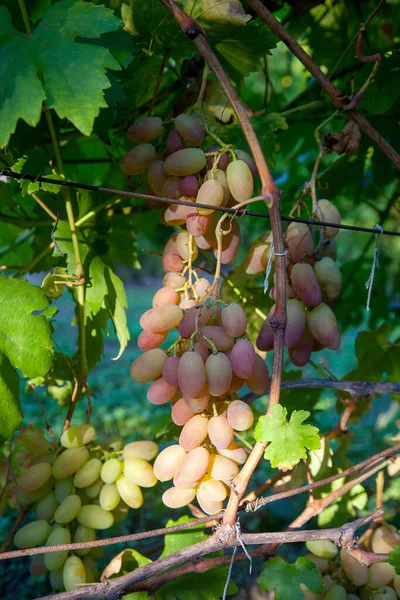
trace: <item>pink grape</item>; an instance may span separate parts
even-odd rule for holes
[[[320,343],[327,348],[334,350],[339,350],[341,341],[339,329],[335,315],[329,306],[323,302],[319,306],[310,311],[307,312],[307,324],[312,334],[316,339]]]
[[[167,174],[173,176],[188,176],[202,170],[206,163],[206,158],[203,151],[197,148],[184,148],[186,149],[179,150],[171,154],[166,158],[164,167]]]
[[[214,501],[207,495],[207,490],[203,490],[199,488],[196,493],[196,497],[200,507],[203,511],[205,513],[210,515],[218,513],[223,507],[222,501]]]
[[[153,301],[152,303],[154,308],[165,305],[177,304],[179,300],[179,294],[171,287],[162,287],[157,291],[153,297]]]
[[[232,480],[238,474],[239,470],[236,462],[225,456],[219,455],[212,455],[210,458],[210,464],[209,473],[212,478],[223,481],[229,484]]]
[[[185,312],[181,321],[178,328],[180,336],[185,339],[189,338],[193,334],[195,330],[195,324],[197,316],[198,318],[198,323],[200,327],[207,324],[212,315],[212,310],[208,306],[204,305],[202,306],[195,306],[191,308],[186,312]]]
[[[241,389],[241,387],[246,383],[243,379],[239,377],[233,372],[232,377],[231,383],[228,390],[229,393],[235,393]]]
[[[205,133],[203,129],[199,123],[191,116],[187,114],[179,114],[175,119],[175,126],[177,130],[180,134],[182,138],[192,146],[201,146],[203,142],[205,137]]]
[[[161,196],[177,200],[182,196],[181,185],[181,177],[170,177],[165,180],[162,189]]]
[[[182,310],[191,308],[195,306],[197,304],[195,300],[191,299],[183,299],[179,304],[179,306]]]
[[[290,348],[298,343],[304,331],[306,320],[306,316],[304,307],[300,301],[296,299],[289,299],[286,304],[287,316],[287,325],[285,333],[285,345]]]
[[[179,438],[179,443],[182,448],[189,452],[191,450],[202,444],[207,436],[208,430],[208,419],[200,415],[195,415],[184,425]]]
[[[139,334],[137,342],[139,349],[143,351],[147,351],[156,348],[162,344],[165,340],[167,336],[167,332],[156,333],[149,331],[144,330]]]
[[[169,385],[174,386],[178,386],[178,370],[180,359],[177,355],[168,357],[163,366],[162,374],[164,379]]]
[[[340,269],[332,259],[328,257],[324,257],[321,261],[317,262],[314,266],[314,270],[320,284],[325,295],[330,299],[334,299],[339,296],[342,284],[342,277]]]
[[[183,311],[178,306],[170,304],[172,305],[165,305],[150,309],[143,314],[140,319],[140,325],[143,329],[157,333],[166,331],[177,327],[183,318]]]
[[[227,180],[226,173],[220,169],[216,169],[214,172],[208,171],[206,175],[206,179],[209,180],[215,179],[217,181],[222,185],[223,191],[223,198],[221,206],[227,206],[229,202],[230,197],[230,193]]]
[[[220,449],[218,450],[219,454],[233,461],[238,464],[243,464],[246,462],[248,455],[248,451],[244,448],[233,442],[229,448],[224,450]]]
[[[160,136],[163,130],[163,126],[162,119],[158,117],[146,117],[142,119],[131,125],[127,131],[127,137],[130,142],[138,144],[148,142]]]
[[[185,276],[179,273],[169,272],[171,273],[166,273],[166,274],[163,279],[163,285],[167,287],[171,287],[175,289],[178,289],[182,287],[186,280]]]
[[[200,413],[204,411],[207,407],[209,402],[209,395],[208,390],[198,397],[186,398],[185,397],[184,401],[188,409],[195,413]]]
[[[202,236],[207,230],[209,226],[210,222],[210,216],[201,214],[198,212],[190,212],[186,218],[186,227],[188,232],[195,237]]]
[[[303,223],[291,222],[287,229],[287,242],[293,262],[297,263],[302,261],[305,256],[313,254],[314,244],[309,227]]]
[[[227,411],[227,419],[232,428],[237,431],[245,431],[249,429],[252,425],[254,421],[254,416],[251,407],[246,403],[241,400],[235,400],[229,404]]]
[[[176,247],[176,241],[177,235],[173,235],[168,241],[164,248],[162,259],[162,265],[165,272],[170,272],[170,271],[179,273],[184,269],[184,265]]]
[[[184,196],[191,197],[196,197],[199,187],[199,183],[197,177],[193,175],[189,175],[182,178],[181,184],[181,189]]]
[[[247,163],[242,160],[231,161],[226,170],[228,185],[231,193],[234,199],[239,203],[247,200],[251,198],[253,194],[254,185],[253,178],[251,171]]]
[[[200,326],[200,332],[209,339],[210,339],[218,350],[223,351],[229,350],[233,346],[234,342],[234,338],[228,335],[223,328],[219,326],[210,325]],[[208,341],[203,338],[204,337],[199,336],[198,340],[200,344],[206,347],[211,349],[211,346]]]
[[[174,477],[173,482],[173,483],[176,488],[183,489],[190,489],[194,488],[198,485],[198,481],[188,478],[190,479],[183,477],[180,472],[179,474]]]
[[[204,447],[196,447],[187,454],[182,464],[180,472],[180,476],[188,481],[200,481],[206,473],[208,468],[210,457],[209,453]]]
[[[273,349],[273,339],[274,339],[272,326],[270,324],[267,317],[262,325],[256,341],[257,348],[262,351],[268,351]],[[270,311],[269,315],[272,312]]]
[[[214,396],[221,396],[228,391],[232,378],[232,367],[231,362],[225,354],[219,352],[209,356],[205,364],[207,380],[210,394]]]
[[[171,154],[175,152],[184,148],[184,142],[179,132],[174,129],[168,134],[167,139],[167,151],[170,155]]]
[[[155,460],[153,467],[154,474],[158,480],[163,482],[171,480],[179,473],[185,457],[187,453],[180,445],[176,444],[166,448],[159,453]]]
[[[158,196],[162,196],[162,191],[164,183],[166,179],[164,168],[164,161],[160,160],[155,160],[151,165],[148,170],[147,175],[148,182],[153,192]]]
[[[164,493],[162,497],[162,503],[169,508],[181,508],[191,503],[194,499],[196,495],[196,489],[183,489],[175,487],[167,489]]]
[[[206,372],[203,360],[200,354],[193,351],[185,352],[179,361],[178,372],[178,380],[181,391],[184,398],[187,398],[199,396],[204,392],[206,376]]]
[[[222,325],[226,332],[231,336],[235,338],[240,337],[245,333],[247,326],[247,317],[245,312],[239,304],[235,303],[231,303],[222,310],[221,317]]]
[[[244,264],[246,273],[252,275],[265,271],[268,261],[272,236],[264,234],[254,242],[247,253]]]
[[[292,346],[289,350],[289,356],[292,363],[296,366],[301,367],[305,365],[309,360],[313,351],[314,339],[310,331],[307,326],[306,326],[302,335],[300,339],[296,345]]]
[[[290,276],[291,284],[298,298],[308,307],[314,307],[319,305],[322,300],[322,292],[316,275],[312,266],[306,263],[297,263],[292,268]]]
[[[226,487],[221,481],[211,478],[207,479],[200,484],[198,490],[204,497],[208,497],[212,502],[221,502],[225,500],[228,494]]]
[[[163,377],[158,378],[152,383],[147,392],[147,398],[149,402],[156,405],[160,405],[165,404],[171,400],[176,393],[178,388],[176,386],[172,386],[167,383]]]
[[[256,364],[255,369],[252,375],[246,380],[246,384],[253,393],[258,394],[262,394],[266,392],[268,388],[269,384],[269,375],[268,368],[266,364],[262,358],[256,353]]]
[[[170,204],[167,208],[164,213],[164,217],[165,223],[172,226],[183,225],[185,224],[189,215],[193,213],[193,208],[189,206],[177,204]],[[179,195],[179,199],[191,202],[191,199]],[[177,240],[179,234],[177,234]]]
[[[202,358],[204,363],[206,361],[209,355],[209,350],[203,346],[198,342],[197,341],[194,345],[194,349]]]
[[[206,204],[211,205],[217,207],[221,205],[223,201],[224,195],[224,191],[223,187],[219,181],[215,179],[211,179],[205,181],[200,188],[197,195],[196,204]],[[208,208],[204,208],[198,207],[197,209],[200,215],[208,215],[212,213],[214,209]]]
[[[319,211],[316,212],[313,216],[325,222],[339,224],[341,223],[341,217],[339,212],[335,205],[329,201],[325,199],[320,199],[317,203]],[[324,237],[329,239],[335,237],[339,233],[339,229],[334,227],[324,227]],[[320,217],[320,212],[322,215],[322,220]]]
[[[225,449],[229,447],[233,441],[234,433],[233,429],[227,419],[224,415],[213,416],[209,421],[208,426],[208,435],[212,444],[218,449]]]
[[[243,379],[246,379],[252,375],[256,366],[256,354],[252,343],[247,340],[243,339],[236,342],[231,350],[230,359],[233,371],[237,376]]]
[[[228,153],[223,153],[218,160],[218,169],[225,171],[230,161]],[[216,156],[207,156],[207,162],[206,166],[207,170],[211,170],[214,165]],[[216,145],[210,147],[205,150],[206,153],[218,152],[221,148]]]
[[[211,285],[211,283],[208,279],[204,278],[200,278],[196,283],[195,286],[195,290],[199,297],[202,298],[206,293],[209,289]]]
[[[173,406],[171,412],[171,418],[174,423],[179,426],[183,426],[189,419],[193,417],[196,413],[192,411],[188,408],[184,399],[180,398]]]
[[[148,143],[142,143],[130,150],[120,161],[120,167],[122,171],[128,175],[134,175],[146,171],[154,161],[156,158],[156,152],[153,146]]]
[[[205,236],[198,236],[195,238],[195,242],[198,248],[205,251],[211,249],[212,245],[203,237]]]
[[[141,383],[145,383],[153,380],[157,378],[161,375],[164,363],[167,359],[167,355],[163,350],[156,348],[143,353],[133,363],[130,370],[130,375],[134,381]]]
[[[231,231],[227,235],[223,236],[222,241],[222,247],[221,260],[222,264],[230,264],[236,257],[240,247],[241,241],[241,231],[237,221],[233,221]],[[214,254],[217,258],[217,249],[214,249]]]
[[[318,255],[320,258],[327,257],[331,258],[334,262],[337,258],[337,251],[336,244],[335,240],[331,239],[325,239],[322,244],[318,251]]]

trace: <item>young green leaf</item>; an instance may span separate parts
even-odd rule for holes
[[[281,557],[276,557],[266,562],[259,578],[259,584],[262,589],[268,591],[275,590],[275,600],[291,600],[304,598],[303,591],[300,586],[302,584],[315,594],[323,592],[323,583],[314,563],[303,557],[299,557],[294,564],[289,564]]]
[[[389,553],[389,557],[388,561],[390,565],[392,565],[395,569],[397,575],[400,575],[400,546],[395,546],[393,551]]]
[[[35,30],[28,36],[13,27],[10,15],[5,6],[0,8],[0,147],[5,147],[20,118],[33,127],[40,121],[43,100],[47,101],[48,107],[55,109],[60,118],[68,118],[85,136],[91,133],[95,117],[99,114],[100,109],[107,106],[104,97],[104,90],[111,86],[105,69],[120,69],[119,64],[107,48],[87,43],[77,42],[75,38],[98,38],[104,33],[123,28],[123,22],[114,16],[110,9],[76,0],[62,0],[52,6]]]
[[[302,425],[303,421],[309,417],[310,413],[306,411],[293,411],[288,423],[286,419],[288,410],[279,404],[272,407],[272,416],[261,416],[255,429],[254,435],[256,440],[269,444],[264,455],[265,459],[270,460],[273,468],[277,467],[284,471],[289,470],[302,459],[306,458],[306,449],[317,449],[320,445],[320,440],[317,427],[309,425]]]

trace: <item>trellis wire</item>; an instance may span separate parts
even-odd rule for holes
[[[240,216],[246,216],[259,218],[270,219],[269,214],[251,211],[243,209],[235,210],[234,208],[211,205],[167,198],[112,188],[68,181],[60,179],[59,180],[39,175],[21,174],[12,172],[7,169],[3,169],[0,173],[0,177],[3,176],[12,178],[16,180],[25,180],[33,182],[44,183],[64,187],[80,189],[113,195],[117,195],[136,198],[146,200],[152,200],[167,204],[175,204],[199,208],[208,208],[218,212],[227,213]],[[376,228],[370,228],[346,225],[321,221],[284,216],[281,216],[282,221],[304,223],[310,225],[329,227],[345,230],[356,231],[376,234]],[[400,232],[382,229],[381,235],[396,236],[400,236]]]

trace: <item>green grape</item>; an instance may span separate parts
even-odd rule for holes
[[[328,591],[323,599],[328,600],[347,600],[347,593],[344,587],[340,585],[333,585]]]
[[[313,540],[311,541],[307,541],[306,544],[307,549],[313,554],[321,558],[326,558],[330,559],[336,557],[338,550],[334,543],[328,540]]]
[[[29,428],[21,431],[20,436],[21,441],[23,445],[28,451],[31,454],[36,454],[42,456],[47,454],[51,451],[51,447],[50,443],[46,438],[41,430],[34,428]]]
[[[35,507],[36,517],[39,519],[50,521],[54,516],[56,510],[59,504],[57,500],[55,492],[51,490],[51,492],[38,501]]]
[[[87,495],[90,499],[94,499],[98,497],[104,484],[102,480],[100,478],[91,485],[84,489]]]
[[[322,199],[317,202],[319,210],[315,212],[314,217],[325,222],[329,223],[333,223],[340,224],[341,220],[340,214],[337,208],[329,201],[325,199]],[[335,227],[324,227],[324,238],[333,238],[339,233],[339,229]]]
[[[108,437],[107,444],[108,448],[113,451],[118,452],[122,450],[124,446],[124,440],[118,436],[113,435]]]
[[[101,469],[100,477],[103,482],[109,484],[115,482],[121,473],[122,469],[122,462],[115,458],[111,458],[110,460],[106,461],[103,465]],[[124,449],[124,456],[125,452],[126,447]]]
[[[143,503],[143,496],[140,487],[132,481],[126,477],[121,477],[123,478],[118,479],[116,485],[117,485],[117,489],[123,501],[130,507],[134,509],[139,508]]]
[[[50,583],[52,587],[55,591],[64,591],[65,589],[63,579],[63,569],[58,569],[60,570],[52,571],[50,573]]]
[[[54,516],[54,520],[61,525],[67,524],[74,520],[77,516],[80,510],[82,505],[81,498],[75,494],[71,494],[70,496],[66,497],[57,509]]]
[[[102,462],[97,458],[92,458],[84,464],[82,468],[77,471],[74,477],[74,483],[75,487],[80,488],[85,488],[93,484],[98,478],[100,474],[102,466]]]
[[[111,512],[106,511],[100,506],[93,504],[82,506],[82,507],[77,517],[79,524],[89,528],[98,529],[106,529],[112,526],[114,521],[114,518]]]
[[[243,160],[232,161],[228,166],[226,172],[229,189],[234,199],[239,203],[248,200],[252,197],[254,186],[253,177],[249,167]]]
[[[165,172],[169,175],[174,176],[187,176],[196,173],[205,167],[206,163],[206,157],[203,151],[197,148],[185,148],[172,153],[166,159],[164,165]]]
[[[160,136],[163,130],[162,118],[155,116],[151,117],[146,117],[139,120],[129,127],[127,134],[128,140],[136,144],[149,142]]]
[[[135,458],[127,458],[124,462],[124,474],[126,478],[127,478],[141,487],[145,487],[147,488],[152,487],[157,484],[157,479],[154,475],[152,466],[148,462],[141,459]]]
[[[71,427],[64,432],[61,437],[60,441],[61,445],[67,448],[74,448],[83,446],[91,442],[94,438],[96,434],[96,431],[94,427],[88,424],[80,424]]]
[[[205,137],[205,133],[203,129],[199,123],[191,116],[187,114],[179,114],[175,119],[175,127],[178,132],[186,142],[193,146],[201,146],[203,142]]]
[[[115,522],[119,523],[125,520],[125,519],[128,515],[130,507],[121,499],[121,500],[117,507],[112,511],[114,516]]]
[[[61,503],[65,498],[73,493],[73,479],[74,478],[70,477],[65,479],[60,480],[56,480],[54,485],[54,489],[57,501],[61,504]]]
[[[95,547],[91,548],[90,553],[91,556],[96,560],[100,560],[104,555],[104,547],[98,546],[100,547]]]
[[[98,581],[99,581],[99,572],[95,561],[93,557],[91,556],[85,556],[83,560],[83,563],[85,568],[86,578],[86,582],[89,583],[94,583]]]
[[[47,521],[43,520],[38,520],[27,524],[17,531],[13,540],[16,547],[21,549],[26,548],[36,547],[44,544],[51,532],[51,527]]]
[[[368,579],[368,567],[362,564],[343,547],[340,554],[341,562],[341,566],[345,574],[352,583],[357,586],[360,587],[366,584]]]
[[[70,544],[71,542],[71,536],[69,530],[66,528],[56,526],[50,534],[46,542],[47,546]],[[61,569],[68,556],[68,551],[62,551],[60,552],[49,552],[44,555],[44,561],[46,568],[50,571]]]
[[[387,586],[383,586],[377,590],[376,591],[373,596],[373,600],[397,600],[398,597],[395,590],[391,587]]]
[[[322,598],[322,594],[315,594],[309,590],[306,586],[307,585],[300,583],[300,587],[303,593],[303,600],[318,600]]]
[[[121,499],[119,493],[115,484],[111,483],[112,484],[104,484],[101,490],[99,498],[100,505],[103,509],[107,511],[111,511],[115,509],[118,505]]]
[[[325,573],[328,569],[329,565],[329,560],[325,558],[321,558],[313,554],[308,554],[303,557],[314,563],[319,573],[321,574]]]
[[[393,582],[392,584],[394,589],[399,597],[400,599],[400,575],[396,574],[394,577]]]
[[[28,468],[22,472],[18,480],[18,489],[27,492],[34,491],[41,487],[50,479],[52,472],[52,467],[46,462],[41,462]]]
[[[79,525],[76,529],[73,540],[74,543],[78,543],[95,541],[97,539],[95,529]],[[75,553],[80,556],[83,556],[89,553],[92,550],[89,548],[84,548],[79,550],[75,550]]]
[[[81,585],[86,583],[86,577],[85,568],[83,563],[81,559],[77,556],[72,555],[68,557],[64,565],[63,572],[63,580],[64,586],[66,591],[70,591],[74,589],[76,585]]]
[[[67,449],[58,456],[53,466],[53,476],[57,479],[64,479],[76,473],[89,459],[89,451],[84,445],[83,447],[69,448]]]
[[[379,562],[371,565],[368,570],[368,575],[367,586],[372,589],[377,589],[387,585],[393,580],[396,573],[394,567],[388,563]]]
[[[17,492],[17,500],[21,506],[32,504],[38,501],[48,494],[52,490],[53,486],[53,478],[50,478],[46,483],[39,488],[33,491],[27,492],[19,490]]]

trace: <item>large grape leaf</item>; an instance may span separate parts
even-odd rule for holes
[[[0,437],[10,439],[13,433],[20,425],[22,418],[22,413],[19,400],[19,378],[17,373],[10,363],[6,356],[0,352]]]
[[[256,440],[269,443],[264,455],[266,460],[270,460],[273,468],[277,467],[284,471],[290,469],[302,459],[307,458],[306,449],[317,449],[320,445],[320,440],[317,427],[309,425],[302,425],[303,421],[311,414],[309,412],[301,410],[292,412],[289,422],[286,419],[288,410],[278,403],[272,407],[272,416],[262,416],[258,421],[255,431],[254,436]]]
[[[289,564],[281,557],[276,557],[265,563],[259,579],[260,588],[267,591],[275,590],[275,600],[299,600],[305,596],[299,584],[304,585],[315,594],[323,592],[323,583],[314,563],[303,557],[299,557],[294,564]]]
[[[104,33],[121,29],[124,23],[114,16],[111,10],[78,0],[62,0],[52,6],[36,29],[28,36],[14,28],[8,10],[0,6],[0,147],[4,147],[15,130],[18,120],[22,119],[31,126],[36,126],[40,119],[43,100],[47,101],[48,106],[55,109],[60,118],[68,118],[85,136],[92,132],[93,123],[101,108],[106,107],[103,91],[111,86],[105,69],[120,69],[119,64],[107,48],[87,43],[77,42],[75,38],[98,38]]]
[[[196,543],[206,540],[208,536],[204,531],[204,526],[200,525],[200,526],[191,528],[180,532],[167,534],[164,539],[164,548],[160,558],[170,555]],[[176,521],[170,520],[166,523],[166,527],[170,527],[191,521],[191,519],[187,516],[183,516]]]

